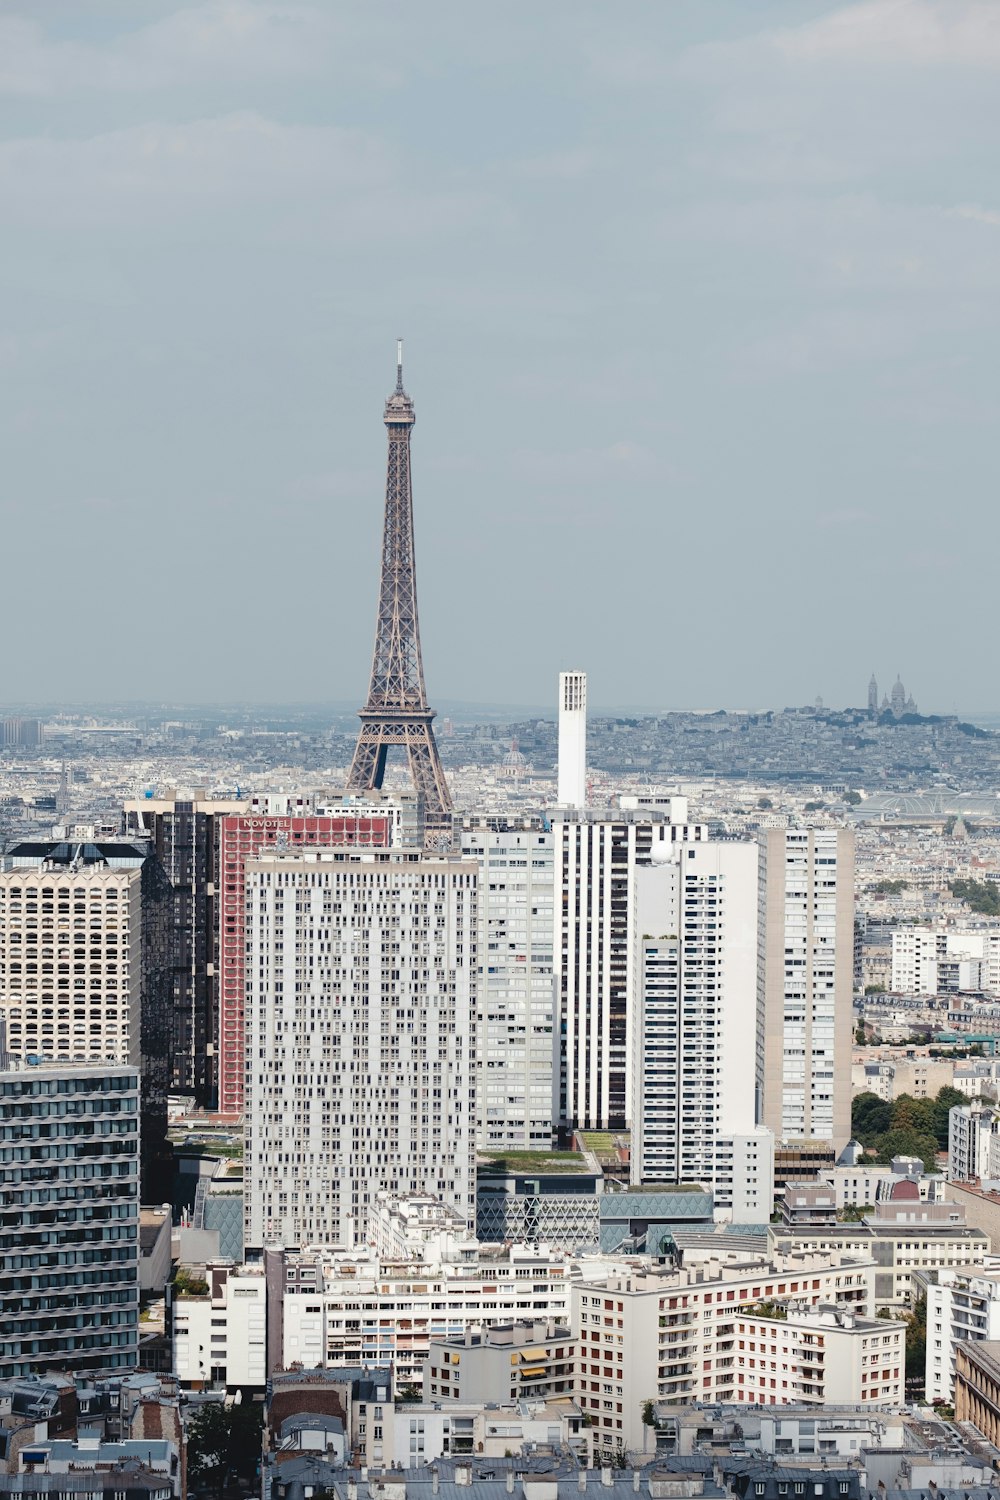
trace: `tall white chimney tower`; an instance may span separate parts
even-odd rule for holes
[[[557,787],[557,801],[559,805],[574,808],[583,808],[586,804],[586,673],[579,671],[566,671],[559,674],[558,782]]]

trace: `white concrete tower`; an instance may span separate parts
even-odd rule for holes
[[[560,806],[582,809],[586,804],[586,673],[579,671],[566,671],[559,674],[558,782],[557,789],[557,801]]]

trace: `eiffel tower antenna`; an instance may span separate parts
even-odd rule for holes
[[[425,837],[429,841],[451,833],[452,804],[432,729],[433,711],[427,703],[419,635],[414,554],[410,438],[415,419],[414,404],[404,390],[402,375],[402,339],[397,341],[397,382],[385,405],[384,419],[388,435],[388,457],[381,576],[371,677],[367,701],[360,713],[361,727],[347,782],[348,791],[365,791],[382,788],[388,750],[395,745],[406,750],[412,783],[423,805]]]

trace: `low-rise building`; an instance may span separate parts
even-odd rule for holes
[[[521,1321],[485,1327],[478,1331],[468,1328],[463,1336],[432,1340],[423,1371],[423,1389],[426,1396],[451,1401],[502,1403],[524,1399],[547,1399],[573,1392],[575,1343],[571,1328],[550,1319],[544,1322]]]
[[[891,1198],[877,1202],[873,1212],[858,1223],[845,1223],[832,1226],[770,1227],[769,1238],[776,1253],[808,1250],[823,1254],[846,1253],[870,1258],[875,1262],[874,1295],[876,1308],[906,1309],[912,1301],[914,1272],[947,1267],[967,1270],[982,1265],[991,1248],[989,1237],[981,1230],[967,1226],[962,1206],[946,1202],[929,1203],[920,1199],[916,1183],[897,1183]]]
[[[276,1493],[282,1493],[280,1481],[297,1463],[319,1461],[331,1467],[340,1467],[346,1461],[365,1466],[391,1462],[394,1449],[394,1411],[390,1368],[374,1366],[279,1370],[270,1375],[266,1390],[264,1445],[265,1496],[277,1485]]]
[[[604,1274],[628,1264],[624,1259],[597,1256],[576,1258],[540,1246],[489,1247],[472,1243],[454,1250],[455,1259],[413,1257],[392,1261],[368,1249],[342,1253],[324,1247],[264,1252],[270,1302],[268,1359],[271,1369],[298,1362],[310,1366],[391,1362],[397,1391],[409,1386],[420,1389],[432,1341],[458,1336],[487,1324],[525,1319],[568,1319],[571,1281],[589,1273]]]
[[[266,1349],[266,1281],[262,1267],[214,1262],[206,1267],[205,1291],[184,1292],[175,1298],[173,1330],[174,1369],[182,1385],[197,1389],[224,1385],[227,1389],[264,1388],[267,1374]]]
[[[395,1412],[395,1464],[402,1469],[413,1469],[442,1458],[473,1454],[496,1459],[515,1454],[545,1452],[571,1454],[582,1468],[589,1467],[592,1427],[579,1406],[565,1397],[554,1401],[529,1400],[488,1405],[456,1402],[400,1403]]]

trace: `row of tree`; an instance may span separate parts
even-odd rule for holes
[[[870,1091],[856,1095],[852,1103],[852,1133],[874,1156],[877,1163],[888,1164],[894,1156],[905,1155],[921,1158],[926,1172],[936,1172],[936,1152],[948,1149],[949,1111],[953,1106],[968,1103],[965,1095],[952,1087],[943,1087],[935,1098],[920,1099],[904,1094],[891,1101],[885,1101]]]

